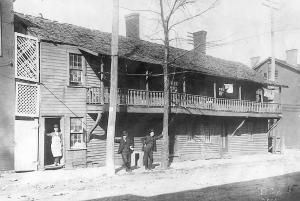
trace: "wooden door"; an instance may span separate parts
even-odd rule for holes
[[[15,123],[15,171],[28,171],[37,170],[38,160],[38,120],[16,120]]]

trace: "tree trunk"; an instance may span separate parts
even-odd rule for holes
[[[164,104],[163,123],[163,135],[162,154],[162,161],[161,165],[163,169],[164,169],[168,168],[169,162],[169,139],[168,135],[169,119],[170,101],[169,84],[168,66],[169,56],[169,42],[168,33],[169,32],[165,31],[165,37],[164,56],[163,70],[164,78]]]

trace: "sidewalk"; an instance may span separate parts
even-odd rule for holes
[[[10,173],[0,175],[0,200],[83,200],[116,195],[129,194],[144,196],[148,196],[202,188],[215,185],[219,185],[281,175],[300,171],[300,151],[287,151],[282,155],[274,155],[270,154],[260,155],[241,156],[230,159],[220,159],[189,161],[173,163],[169,170],[161,170],[158,166],[154,171],[146,172],[141,168],[134,170],[132,174],[127,174],[123,169],[115,175],[117,176],[109,177],[105,175],[105,167],[75,169],[69,170],[65,169],[41,171],[22,173]]]

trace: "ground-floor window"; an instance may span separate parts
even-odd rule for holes
[[[71,118],[70,121],[70,148],[75,149],[85,148],[86,147],[85,140],[85,136],[83,130],[83,118],[79,118],[78,117],[74,118]]]

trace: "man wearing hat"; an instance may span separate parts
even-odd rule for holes
[[[153,162],[153,152],[156,152],[156,140],[157,140],[163,137],[163,135],[162,134],[158,136],[154,136],[154,129],[149,129],[149,135],[148,135],[143,138],[142,137],[143,147],[144,154],[143,161],[144,165],[146,170],[149,170],[153,168],[152,164]],[[148,162],[149,159],[149,164]]]
[[[133,141],[128,137],[128,133],[127,131],[123,131],[122,134],[122,138],[118,140],[115,141],[119,143],[120,143],[118,150],[118,153],[122,155],[123,165],[126,169],[127,173],[129,171],[131,171],[131,155],[133,151]]]

